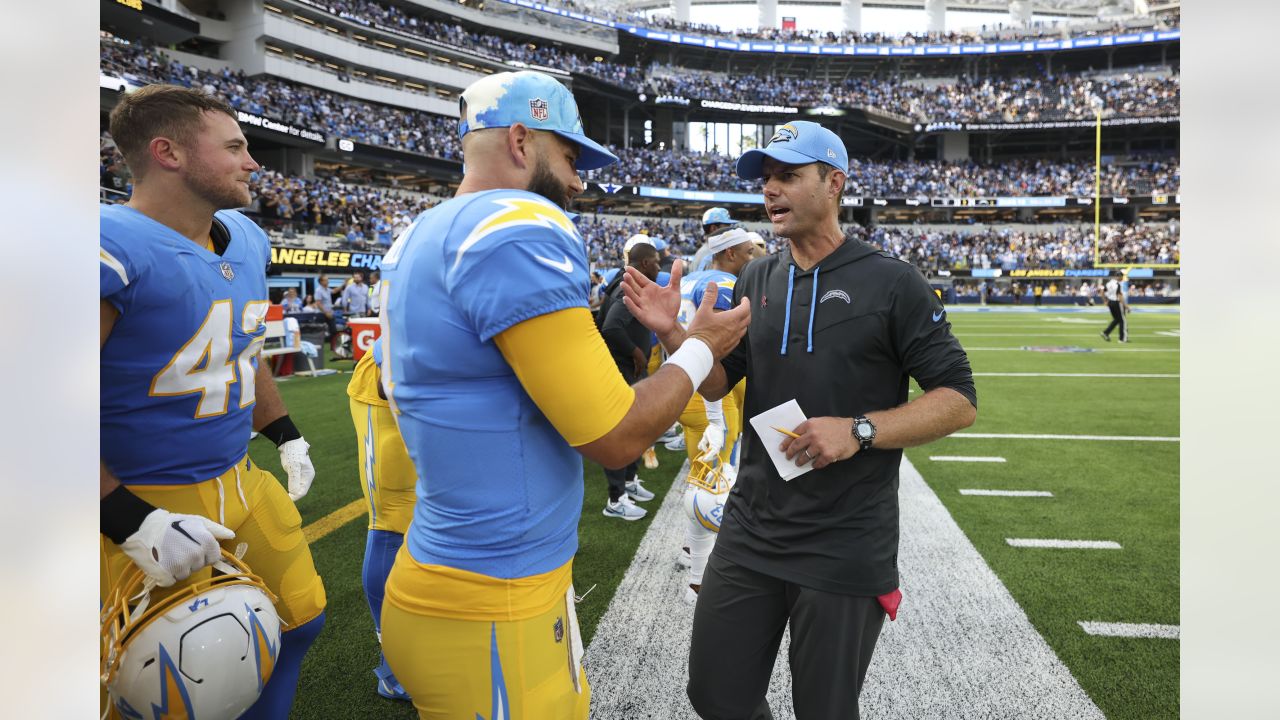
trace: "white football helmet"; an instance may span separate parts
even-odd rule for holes
[[[107,599],[101,618],[102,643],[101,678],[119,717],[128,719],[184,717],[218,720],[237,718],[256,701],[274,669],[280,646],[281,621],[273,604],[276,598],[239,558],[224,550],[210,578],[189,585],[151,605],[150,597],[155,585],[136,566],[126,573]]]

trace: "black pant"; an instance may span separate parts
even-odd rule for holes
[[[836,718],[858,720],[858,698],[886,615],[876,598],[828,593],[790,583],[741,567],[713,551],[696,604],[690,650],[688,695],[696,712],[705,720],[746,720],[772,717],[765,696],[783,633],[789,619],[791,631],[789,662],[792,674],[793,704],[797,720],[814,720]]]
[[[1120,330],[1119,340],[1124,341],[1128,341],[1127,326],[1127,320],[1118,301],[1108,301],[1108,306],[1113,319],[1104,332],[1104,334],[1109,336],[1113,330],[1118,326]]]
[[[613,470],[605,468],[604,473],[608,481],[609,489],[609,498],[610,502],[615,502],[622,497],[625,492],[625,484],[635,479],[638,471],[638,459],[623,468]]]

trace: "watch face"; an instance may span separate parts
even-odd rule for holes
[[[857,423],[856,430],[857,434],[862,438],[870,437],[872,430],[871,424],[866,422]]]

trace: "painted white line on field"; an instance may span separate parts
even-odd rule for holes
[[[1180,353],[1180,348],[1093,348],[1089,350],[1094,353],[1103,352],[1109,353],[1120,352],[1145,352],[1168,353]],[[1021,346],[1012,347],[964,347],[965,352],[984,351],[1010,351],[1033,352]]]
[[[956,328],[956,334],[961,337],[1029,337],[1033,338],[1052,337],[1077,337],[1081,338],[1088,337],[1098,338],[1097,333],[1045,333],[1037,332],[1003,333],[969,332],[961,328]],[[1151,333],[1130,333],[1131,336],[1143,336],[1154,337],[1158,334],[1153,332]]]
[[[1002,457],[963,456],[962,456],[929,456],[929,460],[937,462],[975,462],[998,463],[1005,463],[1006,459]]]
[[[976,489],[959,489],[960,495],[974,496],[1015,497],[1054,497],[1051,491],[1004,490]]]
[[[1030,548],[1063,549],[1096,549],[1117,550],[1122,549],[1120,544],[1113,541],[1071,540],[1047,539],[1006,538],[1007,544],[1013,547]]]
[[[1180,442],[1180,437],[1135,436],[1068,435],[1062,434],[1010,434],[988,433],[954,433],[947,438],[990,439],[1020,439],[1043,440],[1118,441],[1161,442]]]
[[[1181,374],[1127,373],[1044,373],[1022,372],[976,372],[971,374],[976,377],[1047,377],[1070,378],[1139,378],[1162,379],[1179,379]]]
[[[899,563],[904,601],[896,622],[885,622],[861,697],[862,717],[949,718],[1022,718],[1034,707],[1040,717],[1104,720],[1102,714],[1027,619],[1025,614],[905,456],[900,469],[900,532]],[[688,648],[694,610],[681,601],[688,573],[673,563],[684,532],[683,475],[677,477],[650,525],[587,650],[584,664],[592,686],[591,718],[660,718],[664,720],[697,720],[686,696]],[[767,694],[775,719],[794,720],[788,657],[789,633],[784,635]]]
[[[1090,635],[1109,637],[1142,638],[1180,639],[1180,626],[1174,625],[1101,622],[1077,621],[1084,632]]]

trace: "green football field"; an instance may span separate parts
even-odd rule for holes
[[[1179,442],[1179,315],[1135,312],[1130,318],[1132,343],[1104,342],[1098,334],[1110,317],[1097,313],[953,312],[949,318],[970,356],[979,393],[979,421],[960,435],[994,435],[999,437],[952,437],[906,454],[1054,651],[1108,718],[1174,718],[1179,714],[1178,639],[1089,635],[1080,622],[1179,625]],[[290,379],[280,384],[291,413],[311,444],[318,479],[299,504],[306,527],[329,530],[311,546],[328,592],[327,626],[306,660],[292,718],[413,718],[410,706],[377,697],[372,671],[379,653],[360,581],[366,517],[351,517],[350,504],[360,499],[355,439],[345,391],[349,373],[334,376]],[[587,595],[578,608],[584,643],[588,644],[653,515],[630,524],[601,516],[606,484],[599,467],[587,462],[585,499],[574,576],[576,592]],[[656,510],[684,458],[659,446],[660,468],[640,473],[659,496],[645,505]],[[1111,541],[1120,549],[1013,548],[1009,539]],[[265,440],[253,441],[252,457],[280,477],[277,455]],[[1052,497],[1014,497],[962,494],[961,490],[1049,492]],[[949,456],[1002,458],[1005,462],[965,462],[929,459]],[[331,365],[349,371],[350,362]]]

